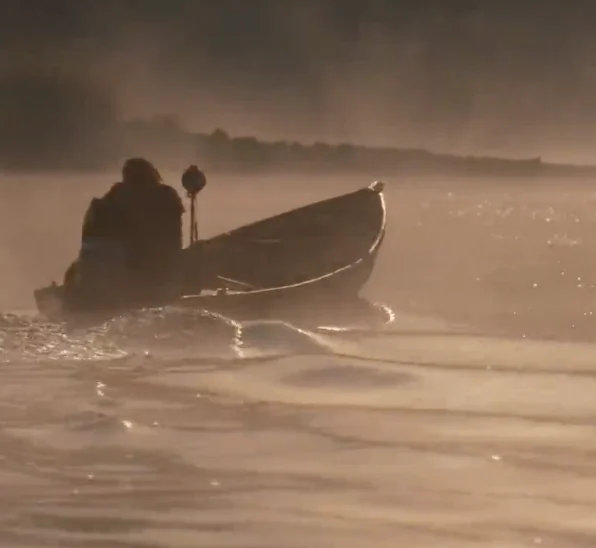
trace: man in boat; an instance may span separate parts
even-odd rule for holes
[[[110,307],[137,302],[146,303],[171,298],[178,291],[182,242],[182,217],[184,209],[181,199],[174,188],[164,184],[158,171],[152,163],[142,158],[133,158],[126,161],[122,169],[122,181],[114,184],[102,198],[94,198],[86,213],[83,228],[81,249],[78,260],[67,272],[65,283],[86,288],[86,297]]]

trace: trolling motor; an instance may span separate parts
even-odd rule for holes
[[[194,244],[198,239],[198,226],[196,216],[196,197],[201,190],[206,186],[206,176],[196,165],[192,165],[185,170],[182,176],[182,187],[187,191],[187,196],[190,200],[191,204],[190,233],[190,245]]]

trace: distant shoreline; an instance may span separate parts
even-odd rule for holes
[[[286,176],[325,177],[360,176],[377,179],[400,177],[417,178],[439,177],[468,179],[481,178],[523,179],[528,180],[547,178],[589,178],[596,177],[596,166],[587,166],[568,164],[556,164],[542,163],[533,169],[523,164],[518,165],[514,159],[504,166],[483,167],[481,161],[476,164],[463,157],[455,160],[454,165],[412,166],[405,169],[393,169],[381,166],[366,165],[350,166],[329,166],[321,167],[306,165],[279,165],[257,168],[253,166],[232,165],[228,166],[220,165],[215,166],[199,160],[190,160],[182,162],[161,161],[149,155],[143,155],[153,162],[162,173],[171,172],[181,172],[191,164],[196,164],[208,174],[229,176],[264,177]],[[121,161],[111,165],[90,168],[77,166],[38,166],[27,168],[9,168],[0,165],[0,175],[9,176],[36,177],[61,175],[66,177],[87,176],[112,176],[120,171],[124,156]]]
[[[535,178],[554,177],[590,177],[596,175],[596,166],[549,163],[540,158],[516,159],[445,154],[419,148],[372,147],[350,143],[332,144],[318,142],[311,144],[286,141],[265,141],[253,136],[232,136],[223,129],[216,129],[209,134],[189,131],[176,117],[164,115],[146,119],[123,119],[107,88],[99,81],[80,73],[48,66],[43,69],[25,66],[0,78],[2,101],[0,105],[0,172],[25,175],[42,174],[99,174],[117,171],[127,157],[143,156],[154,162],[160,171],[182,170],[190,164],[197,164],[207,172],[240,175],[273,175],[338,176],[359,175],[376,178],[435,176],[468,178],[475,177]]]
[[[52,155],[46,154],[42,156],[20,149],[20,155],[14,160],[5,157],[0,164],[0,174],[34,176],[43,174],[80,175],[100,175],[119,170],[125,158],[139,156],[147,157],[162,171],[182,170],[190,164],[196,164],[209,173],[252,176],[296,175],[315,176],[336,176],[361,175],[374,178],[435,176],[469,178],[477,177],[513,178],[586,177],[596,176],[596,165],[580,165],[543,162],[541,158],[515,159],[484,156],[465,156],[432,152],[424,149],[378,147],[370,147],[348,143],[334,145],[323,143],[306,144],[284,141],[262,141],[254,137],[230,136],[225,130],[217,129],[210,133],[194,133],[185,129],[174,119],[166,117],[152,120],[134,120],[117,123],[103,140],[89,135],[89,142],[64,143]],[[29,158],[38,160],[29,163]]]

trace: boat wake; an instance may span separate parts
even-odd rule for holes
[[[306,322],[304,316],[290,320],[263,319],[240,322],[228,317],[208,311],[169,307],[137,311],[99,323],[51,323],[23,314],[0,314],[0,363],[47,362],[121,361],[140,365],[155,361],[207,363],[217,363],[271,358],[290,355],[332,353],[337,350],[338,336],[367,336],[384,329],[395,317],[391,309],[385,305],[367,303],[366,314],[362,314],[363,304],[359,303],[359,313],[348,318],[345,308],[337,312],[339,322],[330,322],[331,313],[321,322]]]

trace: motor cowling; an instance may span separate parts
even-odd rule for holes
[[[190,197],[195,197],[206,185],[206,176],[196,165],[192,165],[185,170],[182,176],[182,185]]]

